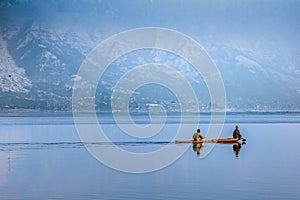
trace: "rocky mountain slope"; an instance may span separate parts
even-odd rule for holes
[[[112,1],[74,1],[35,1],[7,0],[0,3],[0,104],[1,110],[12,109],[28,109],[58,111],[70,111],[73,83],[80,65],[89,52],[103,40],[111,35],[131,28],[147,26],[158,26],[175,29],[184,33],[196,40],[205,48],[220,70],[225,85],[229,110],[236,111],[252,110],[256,111],[275,110],[299,110],[300,88],[299,42],[298,27],[289,31],[271,34],[266,30],[254,33],[230,35],[230,31],[226,29],[227,33],[219,34],[215,28],[208,27],[206,31],[196,29],[191,31],[184,27],[192,28],[196,22],[192,21],[189,27],[188,20],[184,22],[184,15],[180,15],[178,20],[173,23],[174,18],[168,18],[161,22],[155,16],[164,13],[164,9],[157,7],[158,2],[142,1],[133,6]],[[134,66],[151,62],[155,62],[172,66],[190,81],[200,99],[201,108],[207,110],[210,106],[210,101],[205,84],[190,66],[171,55],[157,51],[147,51],[134,54],[115,62],[102,79],[98,87],[96,98],[97,109],[101,111],[109,111],[111,91],[117,81],[123,74]],[[131,103],[134,109],[146,110],[149,105],[161,103],[171,111],[177,111],[178,107],[176,98],[164,88],[151,86],[140,89],[134,97]],[[173,15],[169,13],[164,14],[168,17]]]

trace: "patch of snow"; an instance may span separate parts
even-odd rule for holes
[[[75,81],[83,80],[82,79],[82,77],[78,75],[74,75],[76,74],[72,75],[72,79]]]
[[[52,53],[48,51],[46,51],[42,53],[40,64],[40,71],[45,71],[47,68],[52,67],[61,67],[62,65],[61,61],[57,58],[57,56]]]
[[[34,36],[31,34],[26,34],[26,38],[23,40],[19,40],[19,44],[16,49],[18,50],[25,47],[30,41],[34,40]]]
[[[9,53],[7,49],[7,44],[5,40],[3,39],[1,35],[0,36],[0,81],[1,79],[0,86],[0,91],[5,92],[18,92],[27,93],[29,92],[28,87],[29,89],[32,85],[31,81],[27,78],[25,71],[23,68],[18,67]]]
[[[46,48],[46,46],[42,44],[38,44],[38,46],[42,48]]]
[[[258,72],[263,72],[264,74],[268,74],[267,73],[260,64],[259,64],[253,60],[242,55],[239,55],[235,57],[235,59],[238,63],[239,64],[248,68],[249,71],[254,74]]]

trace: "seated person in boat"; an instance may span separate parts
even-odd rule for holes
[[[204,137],[200,132],[200,128],[199,130],[198,128],[196,133],[194,133],[193,137],[194,141],[199,141],[203,139]]]
[[[243,139],[242,138],[242,136],[238,128],[239,128],[236,124],[236,127],[233,133],[233,138]]]

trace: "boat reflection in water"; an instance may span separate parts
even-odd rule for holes
[[[203,147],[203,143],[194,143],[193,145],[193,149],[196,153],[198,157],[200,154],[200,152]]]
[[[235,153],[236,158],[240,157],[239,156],[240,151],[243,145],[244,143],[245,145],[244,141],[243,143],[236,142],[238,143],[234,143],[233,146],[233,150]]]
[[[234,142],[232,143],[216,143],[219,144],[232,144],[232,147],[236,157],[237,159],[239,156],[240,151],[242,147],[242,146],[246,144],[245,142],[239,143],[241,142]],[[199,158],[201,150],[203,147],[203,143],[194,143],[193,146],[194,153],[195,151],[197,155]]]

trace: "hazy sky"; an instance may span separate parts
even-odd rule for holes
[[[300,1],[267,0],[263,1],[257,0],[250,1],[238,0],[218,0],[214,1],[206,0],[196,0],[180,1],[168,0],[162,1],[155,0],[151,1],[116,1],[108,2],[107,5],[111,11],[115,11],[117,20],[116,23],[125,24],[128,26],[161,26],[193,32],[208,32],[215,31],[222,35],[225,32],[229,34],[248,34],[263,33],[271,34],[275,31],[278,33],[292,34],[291,35],[299,33],[300,29],[300,14],[299,10],[300,6]]]
[[[130,28],[149,26],[156,26],[175,29],[195,37],[202,34],[231,37],[261,37],[274,37],[279,40],[292,40],[294,44],[300,42],[300,11],[300,1],[294,0],[188,0],[183,1],[179,0],[102,0],[68,1],[60,0],[56,1],[46,0],[31,1],[31,5],[26,14],[30,14],[32,19],[23,19],[25,20],[56,21],[58,24],[67,20],[65,25],[71,27],[75,25],[80,21],[84,21],[87,25],[91,24],[94,26],[96,20],[101,27],[109,32],[118,32]],[[20,6],[19,10],[10,10],[6,8],[0,12],[0,16],[4,19],[6,15],[22,18],[24,13],[20,10],[26,10],[24,6]],[[71,21],[64,19],[68,16],[74,19]]]

